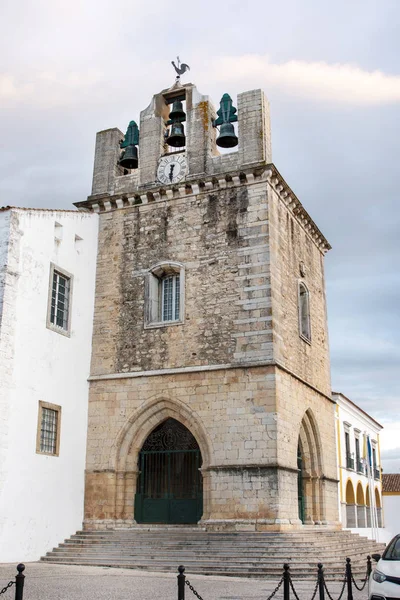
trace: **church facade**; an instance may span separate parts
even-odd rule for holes
[[[335,405],[331,395],[324,271],[324,256],[330,245],[271,161],[269,105],[261,89],[239,94],[236,112],[229,97],[224,94],[219,111],[190,84],[179,84],[154,96],[148,108],[141,112],[139,127],[132,121],[125,136],[116,128],[97,133],[92,195],[77,208],[99,214],[97,267],[89,399],[84,528],[128,527],[138,523],[198,523],[210,530],[283,531],[314,525],[339,528],[338,487],[335,440]],[[220,154],[218,147],[233,147],[237,143],[237,150]]]

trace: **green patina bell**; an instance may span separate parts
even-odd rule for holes
[[[234,147],[238,145],[238,138],[235,133],[234,127],[232,123],[223,123],[220,128],[220,133],[215,143],[220,147],[225,148],[230,148]]]
[[[137,145],[139,142],[139,129],[135,121],[131,121],[128,126],[124,139],[120,144],[121,149],[128,147],[130,145]]]
[[[169,119],[173,121],[179,121],[181,122],[186,120],[186,115],[183,109],[182,101],[176,100],[173,103],[172,108],[169,115]]]
[[[119,161],[119,165],[124,168],[129,169],[134,169],[138,168],[138,152],[137,147],[133,145],[129,145],[124,151]]]
[[[214,121],[213,125],[216,126],[220,125],[220,133],[216,141],[217,145],[224,148],[228,148],[235,147],[238,143],[238,138],[235,133],[234,127],[232,123],[237,121],[237,117],[236,115],[237,109],[233,106],[231,97],[225,92],[220,102],[220,108],[217,112],[218,118]]]
[[[184,131],[184,125],[180,122],[176,122],[171,125],[171,128],[168,137],[166,138],[166,142],[169,146],[176,147],[184,147],[186,142]]]
[[[120,147],[123,151],[118,164],[122,167],[128,169],[136,169],[138,166],[138,150],[136,146],[139,142],[139,130],[137,125],[135,121],[131,121],[128,126],[125,136],[124,140],[120,143]]]

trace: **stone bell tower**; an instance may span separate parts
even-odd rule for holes
[[[331,399],[329,358],[323,261],[330,246],[272,162],[269,105],[261,89],[238,94],[237,103],[224,93],[218,110],[192,84],[176,85],[155,95],[138,122],[132,121],[125,136],[116,128],[97,133],[92,195],[77,208],[99,212],[100,224],[90,392],[86,475],[85,528],[133,526],[137,523],[199,523],[213,530],[287,530],[315,524],[338,527],[338,512],[333,403]]]

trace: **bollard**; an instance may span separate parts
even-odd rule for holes
[[[372,564],[371,557],[369,554],[367,557],[367,577],[368,579],[371,574],[372,570]]]
[[[284,568],[283,579],[283,584],[284,600],[290,600],[290,573],[289,571],[290,567],[288,563],[283,564]]]
[[[182,565],[178,567],[178,571],[179,573],[177,577],[178,583],[178,600],[185,600],[185,580],[186,578],[184,573],[185,569],[186,568]]]
[[[346,576],[347,584],[348,596],[348,600],[353,600],[352,583],[352,575],[351,560],[350,558],[346,558]]]
[[[318,563],[318,580],[319,596],[319,600],[325,600],[324,577],[323,563]]]
[[[21,563],[17,565],[17,569],[18,573],[15,578],[15,587],[16,585],[15,594],[15,600],[22,600],[23,598],[23,592],[25,575],[24,577],[23,572],[25,569],[25,565]]]

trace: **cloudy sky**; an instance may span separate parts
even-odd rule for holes
[[[95,131],[117,126],[122,130],[147,106],[153,94],[172,84],[175,77],[169,62],[178,55],[191,66],[190,81],[216,102],[226,90],[234,97],[239,91],[263,87],[272,106],[273,161],[333,246],[326,263],[333,388],[346,394],[386,426],[382,439],[384,471],[400,473],[400,251],[399,143],[400,100],[400,0],[279,0],[176,2],[124,0],[0,0],[0,205],[68,208],[90,193]]]

